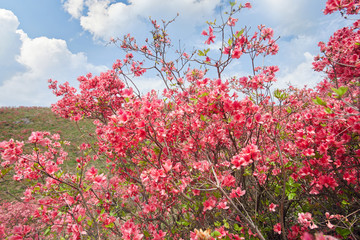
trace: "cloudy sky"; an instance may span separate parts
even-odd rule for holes
[[[110,37],[120,37],[130,32],[139,39],[144,39],[149,36],[150,26],[147,18],[171,20],[178,13],[180,14],[175,23],[170,26],[170,34],[174,40],[180,39],[182,44],[190,50],[201,46],[205,39],[200,34],[202,29],[206,29],[205,22],[214,20],[219,14],[227,9],[227,0],[78,0],[0,0],[0,106],[48,106],[57,101],[47,86],[47,79],[55,79],[62,83],[67,81],[76,86],[76,77],[90,73],[97,74],[110,68],[117,58],[121,59],[123,54],[117,47],[108,44]],[[323,75],[312,72],[311,65],[314,56],[318,54],[317,42],[326,41],[335,30],[347,24],[338,14],[323,16],[322,11],[325,5],[326,0],[251,0],[252,9],[243,11],[239,17],[238,27],[250,26],[254,29],[257,25],[262,24],[273,28],[276,36],[281,36],[279,41],[280,51],[278,55],[267,60],[270,64],[279,66],[278,85],[285,86],[289,83],[300,87],[304,85],[313,86]],[[230,75],[248,74],[249,70],[246,64],[231,65]],[[139,84],[145,89],[159,88],[159,81],[153,76]]]

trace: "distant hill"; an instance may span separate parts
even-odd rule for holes
[[[26,142],[32,131],[47,131],[53,133],[59,133],[62,140],[66,140],[71,142],[71,146],[67,149],[71,158],[75,159],[78,151],[78,147],[85,139],[89,139],[89,134],[82,134],[78,129],[76,123],[67,119],[60,118],[53,113],[50,108],[38,107],[20,107],[16,108],[10,107],[0,107],[0,142],[6,140],[12,139]],[[83,120],[78,123],[80,128],[86,132],[91,132],[95,129],[91,120]]]
[[[89,133],[94,131],[95,128],[90,120],[84,120],[79,122],[78,124],[83,133],[78,130],[76,123],[67,119],[60,118],[53,113],[50,108],[38,107],[20,107],[16,108],[10,107],[0,107],[0,142],[11,139],[22,141],[26,142],[32,131],[47,131],[53,133],[59,133],[61,137],[61,140],[66,140],[71,142],[70,146],[65,146],[65,150],[69,153],[68,157],[68,161],[64,162],[64,166],[69,172],[77,166],[76,158],[82,155],[79,150],[78,146],[83,142],[87,141],[91,141],[92,137],[89,137]],[[16,183],[10,187],[7,183],[9,175],[4,178],[0,179],[0,202],[3,200],[10,200],[12,199],[9,194],[17,196],[22,196],[22,191],[26,188],[20,183]],[[30,154],[33,146],[29,145],[24,149]]]

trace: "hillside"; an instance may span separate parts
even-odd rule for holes
[[[32,131],[47,131],[53,133],[59,133],[62,140],[70,141],[70,145],[64,149],[69,153],[69,161],[66,162],[64,167],[71,171],[76,165],[76,157],[80,155],[78,147],[82,142],[90,140],[89,134],[81,133],[78,128],[75,122],[65,119],[60,118],[53,113],[50,108],[36,107],[20,107],[16,108],[6,107],[0,107],[0,142],[11,139],[22,141],[26,142]],[[4,194],[7,190],[12,194],[18,195],[25,187],[20,185],[9,188],[6,182],[10,179],[0,179],[0,199],[8,199],[8,195]],[[79,128],[84,132],[91,132],[94,128],[91,121],[87,120],[83,120],[78,123]],[[28,145],[24,148],[27,150],[31,150],[32,145]]]
[[[38,107],[20,107],[16,108],[6,107],[2,107],[0,110],[0,141],[8,140],[12,138],[15,140],[26,141],[30,135],[32,131],[48,131],[52,133],[58,133],[61,135],[61,139],[66,140],[71,142],[71,150],[75,151],[77,145],[84,141],[84,134],[80,133],[76,124],[76,123],[69,120],[60,118],[53,113],[50,108]],[[89,132],[93,127],[91,121],[80,121],[79,124],[80,129]]]

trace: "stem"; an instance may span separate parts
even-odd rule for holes
[[[285,214],[284,209],[286,194],[285,190],[286,184],[286,175],[284,167],[284,163],[282,155],[282,152],[277,139],[275,137],[274,139],[275,143],[278,151],[279,153],[281,164],[281,170],[283,183],[281,200],[280,201],[280,220],[281,226],[282,232],[281,230],[282,239],[286,240],[285,221]]]
[[[228,195],[221,186],[219,181],[213,168],[212,166],[211,169],[214,175],[216,182],[216,184],[213,183],[223,194],[235,209],[238,212],[242,219],[244,219],[247,224],[250,225],[251,229],[255,231],[258,235],[258,236],[261,240],[265,240],[265,239],[261,232],[252,220],[245,208],[241,202],[239,202],[240,206],[242,207],[246,214],[246,215],[240,210],[234,202]]]

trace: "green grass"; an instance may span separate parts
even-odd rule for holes
[[[95,128],[91,120],[83,120],[79,122],[77,127],[76,123],[67,119],[60,118],[53,113],[50,108],[36,107],[21,107],[17,108],[1,107],[0,110],[0,142],[11,139],[26,142],[33,131],[47,131],[53,134],[58,132],[61,136],[61,140],[66,140],[71,142],[70,146],[64,148],[69,154],[68,158],[69,160],[64,163],[63,169],[69,171],[76,167],[76,157],[81,156],[81,153],[78,147],[81,143],[89,141],[93,142],[94,140],[87,134],[93,132]],[[8,195],[4,194],[7,190],[17,196],[22,193],[25,186],[20,185],[23,183],[12,184],[9,188],[9,175],[6,179],[0,179],[0,199],[8,199]],[[30,144],[24,149],[27,153],[31,153],[32,146]],[[78,126],[82,131],[81,133],[78,129]]]
[[[80,133],[75,122],[58,117],[52,112],[50,108],[38,107],[24,107],[14,108],[2,107],[0,110],[0,141],[12,139],[26,142],[32,131],[47,131],[53,134],[55,133],[59,133],[62,140],[66,140],[72,142],[68,152],[74,156],[76,156],[77,146],[82,143],[86,138],[88,141],[88,134],[84,134]],[[80,129],[87,133],[94,131],[94,126],[90,120],[84,120],[79,122]]]

